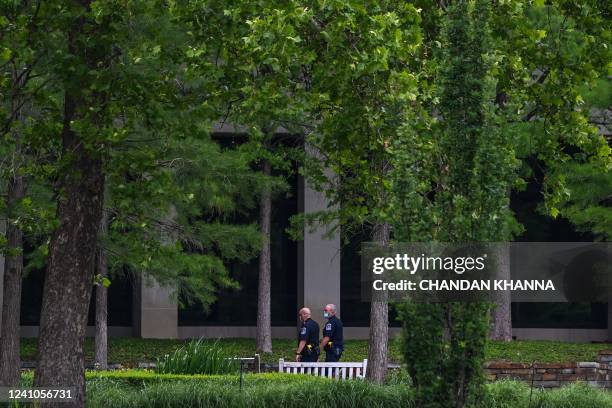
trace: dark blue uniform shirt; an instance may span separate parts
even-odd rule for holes
[[[335,316],[331,316],[328,320],[324,327],[323,334],[324,337],[329,337],[331,342],[333,343],[333,347],[337,347],[343,349],[343,325],[340,319]]]
[[[299,341],[304,340],[307,342],[305,344],[318,345],[319,337],[319,327],[317,323],[310,318],[303,322],[302,326],[299,332],[298,339]]]
[[[306,340],[306,345],[303,349],[301,353],[302,359],[301,361],[306,362],[313,362],[317,361],[320,352],[319,347],[319,325],[313,320],[309,318],[305,321],[303,323],[298,333],[298,341]]]

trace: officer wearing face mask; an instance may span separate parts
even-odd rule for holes
[[[338,362],[340,359],[344,349],[343,340],[343,325],[340,319],[336,315],[336,305],[332,304],[327,304],[324,309],[324,318],[327,318],[328,320],[324,327],[323,334],[323,338],[320,344],[320,348],[325,350],[326,354],[325,362]]]
[[[318,343],[319,335],[319,326],[315,321],[311,319],[311,312],[309,308],[303,308],[299,311],[299,315],[302,325],[298,334],[298,347],[296,351],[296,361],[307,362],[317,362],[320,352]]]

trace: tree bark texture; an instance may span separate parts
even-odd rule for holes
[[[64,120],[62,132],[63,170],[57,184],[57,216],[59,223],[51,238],[44,285],[38,345],[38,356],[34,382],[36,387],[74,387],[74,406],[81,407],[85,406],[84,346],[88,312],[92,289],[99,228],[102,217],[104,194],[103,152],[98,151],[72,129],[72,121],[89,116],[88,107],[96,104],[94,100],[85,100],[81,88],[67,87],[64,97]],[[82,39],[86,18],[86,13],[76,18],[68,33],[68,48],[70,53],[93,68],[97,66],[96,52],[88,47]],[[56,402],[42,403],[44,407],[65,407],[66,403]],[[90,1],[80,1],[79,5],[88,10],[90,6]]]
[[[511,304],[511,296],[510,291],[497,291],[495,294],[495,306],[492,312],[492,323],[490,336],[492,340],[512,341]],[[508,244],[499,244],[496,255],[497,267],[496,279],[510,280],[510,256]]]
[[[271,235],[271,219],[272,203],[271,192],[269,188],[265,188],[260,199],[260,225],[262,236],[262,247],[259,259],[258,301],[256,336],[256,347],[258,352],[271,353],[272,349],[271,326],[271,247],[270,243]],[[271,174],[271,167],[268,161],[264,160],[262,166],[262,171],[265,176],[269,177]]]
[[[366,376],[369,381],[379,384],[383,383],[386,377],[388,362],[388,327],[389,323],[388,310],[388,295],[386,291],[373,291],[372,296],[370,315],[369,347],[368,354],[368,362]],[[388,246],[390,237],[390,227],[388,223],[379,223],[374,226],[372,233],[372,240],[382,246]]]
[[[101,281],[96,285],[95,294],[95,367],[102,370],[107,369],[108,363],[107,355],[108,353],[108,326],[107,319],[108,297],[108,289]],[[97,253],[97,274],[100,275],[101,280],[108,277],[108,271],[106,253],[104,249],[99,242]],[[100,236],[106,235],[108,229],[108,213],[104,210],[100,227]]]
[[[0,386],[14,386],[19,384],[21,363],[20,358],[20,308],[22,288],[23,262],[23,232],[15,222],[19,216],[17,208],[25,196],[25,181],[21,171],[24,161],[24,153],[22,147],[22,129],[18,126],[12,129],[11,133],[14,144],[13,156],[11,165],[12,173],[8,180],[6,201],[7,215],[6,231],[7,245],[7,251],[4,261],[4,267],[2,309],[0,335]],[[13,119],[23,125],[31,106],[25,107],[27,101],[22,91],[26,87],[29,76],[24,74],[27,68],[23,67],[21,71],[14,69],[12,76],[12,83],[15,89],[20,90],[15,95],[21,95],[12,99],[10,110],[14,114]]]
[[[2,308],[2,324],[0,342],[0,386],[14,386],[19,384],[21,363],[20,358],[20,310],[22,286],[23,262],[23,234],[19,226],[15,225],[11,216],[12,210],[24,197],[25,193],[23,176],[16,171],[8,182],[7,202],[9,210],[9,218],[7,224],[7,235],[8,253],[5,258],[4,283],[4,292]],[[15,154],[20,155],[21,151],[18,144]]]
[[[69,121],[65,121],[63,143],[64,149],[72,151],[75,156],[70,173],[62,180],[57,212],[59,224],[52,237],[44,285],[38,348],[38,359],[34,385],[49,387],[54,386],[75,387],[76,406],[84,406],[85,398],[84,355],[84,342],[87,324],[88,311],[93,284],[94,268],[97,240],[102,211],[104,184],[101,161],[85,150],[79,138],[69,127]],[[66,118],[73,118],[73,102],[68,94],[66,100]],[[46,406],[65,406],[61,403],[50,403]]]

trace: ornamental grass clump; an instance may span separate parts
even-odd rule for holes
[[[239,365],[236,360],[224,353],[223,348],[219,345],[218,341],[212,342],[208,342],[201,339],[190,341],[186,346],[177,349],[173,354],[166,355],[162,358],[157,360],[157,365],[156,372],[163,374],[222,374],[237,373]]]

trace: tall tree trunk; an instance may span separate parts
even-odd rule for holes
[[[271,248],[270,244],[271,222],[271,192],[269,188],[265,188],[260,199],[260,225],[263,241],[259,261],[258,303],[256,338],[256,347],[259,352],[272,353],[271,324]],[[264,160],[262,164],[262,171],[265,176],[271,176],[271,167],[269,161]]]
[[[23,262],[23,232],[15,223],[19,215],[16,210],[25,196],[25,181],[20,172],[23,165],[22,129],[18,126],[11,131],[14,147],[12,165],[12,174],[8,180],[6,203],[8,212],[6,229],[7,247],[8,251],[4,260],[4,269],[2,307],[1,325],[0,332],[0,386],[13,386],[19,384],[21,363],[20,356],[20,308],[22,288]],[[14,112],[14,120],[24,125],[25,119],[32,107],[24,95],[22,91],[26,87],[29,75],[24,75],[26,69],[31,69],[24,66],[21,70],[15,68],[12,74],[12,84],[18,97],[12,100],[10,109]]]
[[[84,355],[84,342],[87,324],[88,311],[93,283],[94,267],[98,233],[102,214],[104,183],[104,177],[100,158],[94,157],[86,150],[81,140],[70,128],[70,122],[74,117],[75,100],[67,92],[66,97],[66,109],[63,136],[63,147],[65,151],[72,151],[74,158],[70,170],[62,180],[58,208],[59,225],[52,236],[44,285],[40,327],[38,342],[38,359],[34,382],[35,386],[48,387],[52,386],[75,387],[75,400],[78,406],[84,406],[85,400]],[[63,406],[63,403],[49,403],[48,406]]]
[[[0,386],[14,386],[19,384],[21,363],[20,358],[20,309],[22,285],[23,259],[22,251],[23,245],[23,234],[20,228],[12,222],[14,208],[24,197],[24,181],[17,168],[9,181],[8,186],[7,202],[9,210],[7,229],[8,252],[5,259],[4,284],[4,292],[2,308],[0,347]],[[20,156],[21,150],[18,143],[15,154]]]
[[[511,296],[510,291],[497,291],[495,294],[495,306],[492,312],[492,325],[490,335],[491,339],[495,340],[508,341],[512,340],[511,305]],[[510,256],[508,244],[499,244],[496,253],[497,267],[496,279],[502,279],[507,280],[511,279],[510,272]]]
[[[97,272],[101,281],[96,285],[95,294],[95,365],[97,369],[103,370],[107,369],[108,365],[107,355],[108,353],[108,330],[107,319],[108,297],[108,288],[104,285],[103,281],[108,275],[108,271],[106,253],[103,247],[99,243],[97,254]],[[100,226],[100,236],[106,235],[108,228],[108,213],[104,210]]]
[[[373,291],[371,303],[368,360],[367,371],[366,376],[369,381],[379,384],[383,383],[386,377],[388,361],[388,327],[389,323],[388,312],[388,295],[386,291]],[[381,223],[375,225],[372,232],[372,240],[382,246],[387,246],[390,238],[390,227],[388,223]]]
[[[64,98],[64,120],[62,134],[62,144],[64,167],[58,186],[57,216],[60,223],[52,235],[44,285],[38,346],[37,367],[33,385],[41,387],[75,387],[74,400],[77,407],[85,406],[84,346],[89,305],[92,291],[96,251],[104,199],[104,176],[102,163],[103,153],[84,141],[71,127],[73,122],[90,115],[88,107],[94,105],[96,101],[84,99],[81,88],[67,87]],[[76,18],[68,33],[68,48],[70,53],[89,66],[96,67],[98,63],[96,56],[100,57],[100,53],[88,48],[82,37],[86,19],[86,13]],[[91,1],[83,0],[78,4],[88,11]],[[63,407],[65,403],[49,402],[41,405]]]

